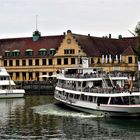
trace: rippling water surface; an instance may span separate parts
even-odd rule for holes
[[[106,118],[102,116],[99,116],[88,114],[83,113],[68,109],[60,104],[56,104],[56,102],[52,96],[27,96],[22,99],[4,99],[0,100],[0,139],[21,140],[19,139],[36,140],[110,140],[140,140],[140,118],[130,119],[118,119]]]

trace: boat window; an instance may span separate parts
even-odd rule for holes
[[[81,86],[81,82],[79,80],[78,85],[79,86]]]
[[[88,99],[90,102],[93,102],[93,97],[91,96],[89,96]]]
[[[84,100],[84,94],[81,94],[81,100]]]
[[[140,97],[138,96],[131,96],[130,100],[130,104],[139,104],[140,102]]]
[[[70,94],[69,97],[72,98],[73,98],[73,94]]]
[[[94,81],[94,86],[97,87],[102,87],[102,82],[100,81],[96,81],[95,83]]]
[[[5,77],[0,77],[0,80],[9,80],[9,77],[7,76],[3,76]]]
[[[121,97],[112,97],[110,103],[111,104],[115,104],[120,105],[124,104],[124,102]]]
[[[80,95],[75,95],[74,97],[75,99],[79,99]]]
[[[109,97],[98,97],[97,102],[97,103],[102,104],[107,104],[109,99]]]

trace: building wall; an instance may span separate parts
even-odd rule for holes
[[[6,67],[7,70],[11,76],[13,80],[17,80],[21,81],[26,80],[24,81],[33,80],[41,80],[45,79],[39,76],[44,75],[55,75],[58,69],[59,70],[68,67],[73,67],[79,65],[79,56],[82,57],[87,57],[89,58],[90,66],[95,67],[101,67],[106,71],[112,71],[116,70],[123,71],[137,71],[137,56],[135,55],[122,55],[122,59],[121,61],[107,62],[102,63],[102,56],[88,56],[81,48],[77,41],[73,36],[71,32],[72,31],[68,31],[57,50],[56,51],[55,55],[51,56],[41,57],[32,58],[34,57],[14,58],[10,58],[0,57],[0,65]],[[26,61],[26,65],[24,67],[23,63],[23,59],[24,60]],[[48,64],[50,60],[52,60],[52,64]],[[32,65],[29,64],[29,61],[32,61]],[[19,65],[15,62],[19,60]],[[10,61],[14,64],[10,66]],[[46,61],[46,64],[43,64],[43,61]],[[37,60],[39,63],[35,64]]]
[[[6,67],[7,70],[11,76],[12,79],[15,80],[21,81],[26,80],[24,81],[33,80],[43,80],[43,78],[39,76],[44,75],[55,75],[57,70],[59,70],[68,67],[72,67],[78,65],[78,56],[80,55],[81,57],[86,55],[80,47],[76,41],[73,37],[70,31],[65,36],[65,38],[56,52],[57,53],[53,56],[48,56],[44,58],[18,58],[20,59],[11,58],[1,59],[2,66]],[[43,65],[43,60],[45,59],[46,61],[46,65]],[[22,61],[24,60],[26,61],[26,65],[24,66]],[[66,58],[68,60],[68,64],[64,62]],[[49,64],[49,60],[51,59],[52,60],[52,64]],[[58,63],[58,59],[61,59],[61,64]],[[38,59],[39,63],[37,65],[35,61]],[[16,64],[16,61],[19,60],[19,65]],[[32,65],[29,64],[29,61],[32,61]],[[72,62],[71,63],[71,59],[76,60]],[[12,65],[10,65],[10,61],[12,61]],[[80,49],[80,53],[79,55],[79,51]]]

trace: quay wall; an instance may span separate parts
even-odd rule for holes
[[[47,80],[49,81],[15,81],[17,88],[20,88],[25,89],[26,93],[26,95],[32,94],[39,95],[44,94],[42,95],[46,94],[47,95],[54,94],[54,91],[56,82],[55,81],[51,81]]]

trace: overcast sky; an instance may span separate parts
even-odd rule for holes
[[[133,35],[127,30],[134,32],[137,22],[140,21],[140,0],[0,0],[0,38],[6,38],[32,36],[32,32],[36,29],[36,15],[38,15],[38,29],[42,35],[59,35],[66,31],[70,29],[73,33],[82,34],[90,34],[93,36],[97,36],[101,37],[110,34],[114,37],[117,38],[120,34],[124,37],[128,37]]]

